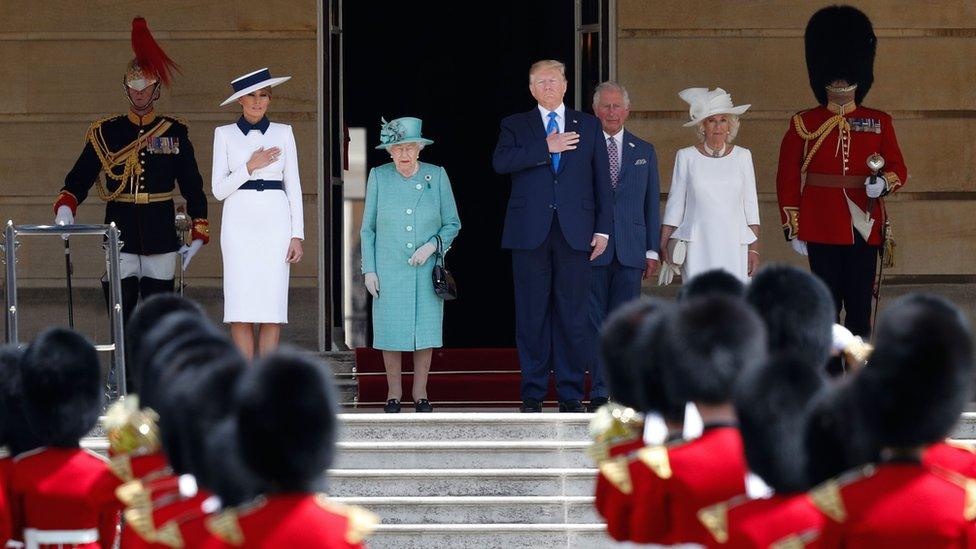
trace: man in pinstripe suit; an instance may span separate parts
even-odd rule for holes
[[[602,82],[596,89],[593,98],[593,108],[602,125],[603,146],[608,152],[613,200],[613,224],[606,252],[590,262],[592,267],[589,319],[592,342],[589,363],[592,383],[588,408],[592,412],[607,402],[608,395],[601,364],[596,352],[598,332],[607,315],[618,306],[640,296],[642,279],[655,275],[659,261],[658,253],[660,230],[659,196],[660,188],[656,153],[653,145],[638,138],[623,128],[629,114],[630,98],[625,88],[614,82]]]

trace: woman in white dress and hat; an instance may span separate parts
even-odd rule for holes
[[[213,155],[212,189],[215,198],[224,202],[220,236],[223,261],[224,303],[224,322],[230,324],[232,338],[247,357],[266,354],[278,346],[281,324],[287,323],[288,292],[290,265],[299,261],[303,255],[302,242],[304,235],[303,210],[297,151],[291,125],[269,122],[267,111],[272,98],[272,88],[288,80],[290,76],[273,78],[268,69],[264,68],[237,78],[231,84],[234,91],[220,106],[236,102],[242,107],[242,115],[236,122],[215,128]],[[255,324],[259,332],[255,340]]]
[[[714,269],[723,269],[746,283],[760,264],[759,239],[759,216],[755,174],[751,152],[745,148],[732,144],[739,130],[739,118],[751,105],[734,106],[730,95],[724,89],[690,88],[678,93],[690,106],[690,121],[683,126],[696,128],[699,144],[681,149],[677,152],[669,195],[662,222],[661,249],[664,260],[670,265],[681,258],[672,258],[668,244],[671,239],[687,250],[680,271],[684,280],[689,280],[697,274]]]

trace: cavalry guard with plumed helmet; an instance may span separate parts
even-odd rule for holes
[[[827,283],[833,295],[838,315],[844,309],[846,327],[856,335],[866,337],[870,334],[872,293],[879,252],[883,250],[883,263],[892,262],[891,238],[883,198],[901,188],[909,177],[889,114],[861,105],[873,82],[873,67],[877,41],[871,22],[864,13],[850,6],[830,6],[820,10],[811,17],[805,32],[806,59],[810,84],[820,106],[796,114],[791,120],[781,145],[777,182],[779,208],[786,238],[797,252],[808,257],[811,270]]]
[[[106,202],[105,224],[113,222],[119,227],[124,244],[122,250],[121,280],[123,315],[126,321],[139,298],[166,291],[173,291],[177,256],[179,252],[184,267],[208,240],[207,201],[185,120],[156,114],[154,106],[162,87],[170,84],[172,72],[179,69],[155,41],[144,18],[138,17],[132,21],[132,46],[135,56],[128,64],[122,80],[123,90],[129,102],[129,112],[97,120],[88,129],[84,150],[65,179],[65,183],[54,203],[57,224],[72,224],[79,204],[84,201],[94,184],[100,199]],[[187,213],[192,219],[192,243],[184,246],[175,227],[174,191],[177,185],[187,204]],[[103,288],[107,291],[107,281],[103,281]]]

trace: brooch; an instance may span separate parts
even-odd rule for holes
[[[635,148],[635,144],[632,142],[628,142],[628,144],[631,148]]]

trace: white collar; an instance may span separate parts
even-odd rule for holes
[[[746,495],[751,499],[767,499],[772,496],[774,492],[772,488],[766,484],[764,480],[753,472],[748,471],[745,478]]]
[[[557,114],[557,118],[565,120],[565,106],[563,102],[553,111],[547,109],[540,104],[537,106],[543,118],[547,120],[550,112],[554,112]]]
[[[617,142],[622,144],[623,140],[624,128],[622,127],[620,131],[613,135],[608,134],[605,130],[604,132],[603,130],[604,140],[613,137]]]

